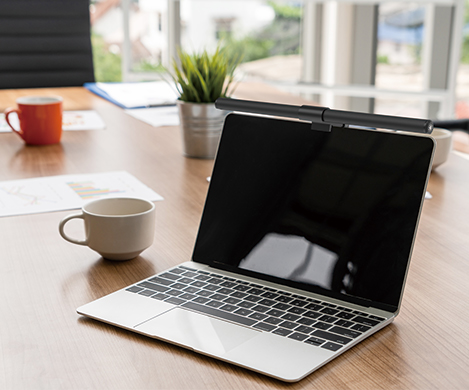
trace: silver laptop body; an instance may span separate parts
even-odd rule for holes
[[[76,309],[82,315],[161,340],[285,381],[298,381],[392,322],[398,313],[432,160],[434,145],[432,138],[398,133],[334,127],[330,133],[315,131],[311,124],[230,113],[226,120],[199,229],[192,260],[87,304]]]

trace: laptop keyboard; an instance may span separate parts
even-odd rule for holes
[[[333,351],[338,350],[386,319],[314,299],[201,270],[197,270],[184,266],[180,266],[129,287],[126,291],[166,302],[229,321]]]

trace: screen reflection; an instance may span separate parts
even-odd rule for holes
[[[235,267],[241,272],[276,281],[283,279],[287,284],[336,297],[357,298],[368,301],[374,306],[388,309],[397,307],[399,303],[428,174],[433,148],[433,141],[427,137],[347,128],[335,128],[329,133],[312,130],[311,124],[232,114],[227,118],[193,255],[193,260],[231,270]]]

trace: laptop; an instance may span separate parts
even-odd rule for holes
[[[80,307],[76,311],[85,316],[182,347],[288,382],[298,381],[392,322],[398,314],[432,161],[434,146],[433,138],[413,134],[355,128],[333,127],[331,132],[315,131],[315,124],[232,113],[226,119],[191,260]]]

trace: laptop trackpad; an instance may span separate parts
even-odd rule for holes
[[[260,335],[262,332],[236,325],[214,318],[180,308],[175,308],[142,324],[135,327],[136,331],[142,332],[168,341],[183,346],[191,348],[197,351],[219,356],[224,354],[251,339]]]

